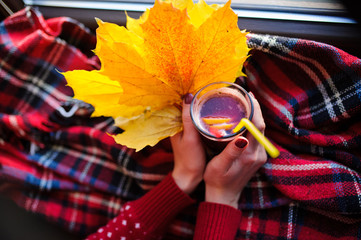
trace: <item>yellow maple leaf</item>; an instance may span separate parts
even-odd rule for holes
[[[137,151],[141,150],[146,145],[153,146],[161,140],[169,136],[173,135],[182,129],[181,115],[181,111],[177,107],[173,106],[169,106],[160,110],[154,111],[145,111],[144,113],[134,117],[130,118],[119,117],[115,120],[115,124],[126,130],[124,133],[114,136],[115,141],[121,143],[126,142],[128,148],[133,148]]]
[[[126,27],[97,20],[99,26],[97,30],[97,45],[94,51],[101,61],[101,70],[94,71],[75,70],[63,73],[69,84],[74,90],[74,97],[92,104],[95,108],[94,116],[110,116],[116,119],[116,125],[126,131],[114,137],[117,142],[139,150],[148,145],[152,146],[162,139],[173,135],[182,129],[181,125],[180,110],[173,106],[181,106],[183,96],[188,93],[194,94],[203,86],[210,83],[220,81],[234,82],[237,77],[243,74],[241,70],[249,51],[246,42],[246,32],[239,30],[237,23],[237,16],[230,7],[230,1],[223,5],[208,5],[202,0],[195,4],[190,0],[168,0],[162,1],[156,0],[154,6],[146,11],[139,19],[134,19],[127,16],[127,23]]]

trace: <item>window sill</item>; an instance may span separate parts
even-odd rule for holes
[[[239,18],[238,23],[240,28],[251,32],[315,40],[329,44],[339,48],[355,56],[361,57],[361,48],[360,44],[361,40],[360,26],[353,20],[346,16],[317,12],[310,13],[298,12],[290,14],[281,9],[276,10],[274,9],[253,10],[246,7],[242,9],[233,7],[234,11],[238,14]],[[146,8],[150,8],[153,4],[149,2],[137,3],[112,3],[112,5],[104,5],[104,2],[89,4],[81,3],[84,5],[79,5],[77,1],[66,1],[69,5],[61,5],[61,1],[37,1],[44,3],[32,5],[38,8],[45,18],[49,18],[61,16],[67,16],[76,19],[84,24],[92,30],[97,27],[95,17],[102,19],[104,21],[116,23],[120,25],[125,25],[126,21],[125,11],[127,11],[128,15],[134,18],[138,18]],[[28,5],[34,1],[25,1]]]

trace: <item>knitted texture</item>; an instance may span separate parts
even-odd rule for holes
[[[9,196],[20,206],[39,215],[71,232],[85,236],[92,233],[118,215],[122,207],[128,202],[138,199],[160,182],[173,168],[173,156],[167,139],[153,148],[147,148],[137,153],[133,150],[116,144],[108,134],[121,131],[112,125],[113,119],[104,117],[90,118],[93,108],[88,104],[72,99],[72,92],[59,72],[77,69],[99,69],[99,62],[90,50],[95,48],[95,37],[77,22],[66,17],[44,20],[39,12],[27,8],[10,17],[0,24],[0,164],[1,192]],[[248,34],[248,45],[253,49],[245,65],[246,77],[237,81],[253,93],[260,103],[266,124],[266,136],[279,148],[281,155],[277,158],[268,160],[243,191],[239,205],[242,215],[236,239],[361,239],[361,180],[360,176],[361,122],[361,60],[330,45],[307,40],[255,34]],[[192,239],[196,220],[196,210],[187,208],[171,220],[163,239]],[[203,200],[204,194],[200,189],[193,193],[198,202]]]
[[[197,218],[195,235],[194,239],[220,240],[231,240],[235,238],[239,224],[241,220],[241,211],[236,211],[233,207],[225,205],[209,203],[210,202],[204,202],[200,204],[198,211]]]
[[[180,189],[178,187],[171,176],[169,174],[163,181],[150,191],[139,199],[126,204],[121,209],[119,215],[107,223],[107,225],[98,229],[97,232],[87,237],[88,240],[95,239],[121,239],[125,240],[138,239],[157,239],[161,238],[169,223],[180,211],[194,203],[194,201]]]

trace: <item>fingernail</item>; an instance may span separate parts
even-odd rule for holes
[[[191,103],[193,99],[193,95],[190,93],[188,93],[184,96],[184,100],[186,104],[190,104]]]
[[[256,97],[254,95],[250,90],[249,94],[254,98]]]
[[[243,149],[248,143],[248,141],[242,138],[238,139],[237,139],[235,143],[235,145],[239,148]]]

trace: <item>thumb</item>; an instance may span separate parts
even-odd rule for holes
[[[249,142],[246,138],[241,136],[241,137],[236,138],[230,142],[222,152],[215,158],[213,159],[217,161],[217,167],[218,167],[225,172],[229,170],[235,160],[236,160],[240,157],[243,152],[247,147]]]
[[[190,104],[193,98],[193,95],[191,94],[186,94],[184,98],[183,104],[182,117],[184,132],[184,134],[187,134],[192,135],[197,134],[197,131],[194,126],[190,115]]]

